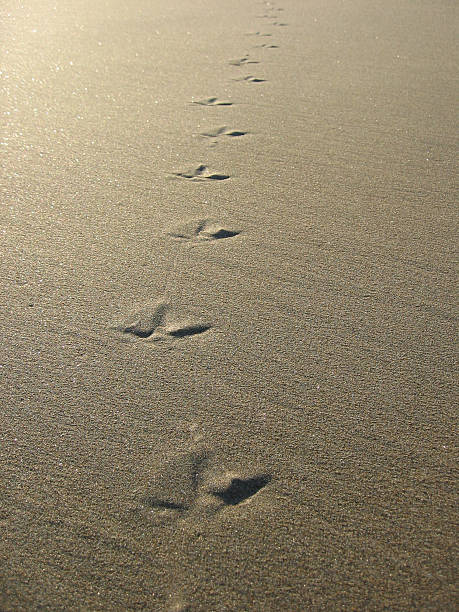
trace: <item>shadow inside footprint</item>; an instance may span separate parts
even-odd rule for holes
[[[245,77],[234,79],[236,81],[243,81],[253,83],[261,83],[266,81],[266,79],[264,79],[252,76],[245,76]]]
[[[213,130],[206,131],[201,133],[201,135],[210,138],[217,138],[220,136],[239,137],[247,134],[247,131],[227,129],[226,126],[222,126]]]
[[[238,130],[231,130],[224,132],[224,135],[232,137],[237,137],[242,136],[247,134],[247,132],[246,131]]]
[[[172,329],[167,332],[169,336],[176,338],[182,338],[199,334],[203,333],[209,330],[211,327],[210,325],[202,324],[191,324],[183,326]]]
[[[126,327],[123,331],[126,333],[130,333],[140,338],[147,338],[151,336],[154,332],[154,328],[145,330],[143,329],[137,325],[133,325],[133,326]]]
[[[139,500],[138,510],[142,515],[155,523],[160,523],[177,520],[182,517],[193,508],[209,459],[210,453],[205,449],[197,449],[190,452],[181,453],[167,461],[157,470],[152,479],[149,493]]]
[[[223,101],[219,100],[215,97],[211,97],[202,100],[194,101],[193,100],[193,104],[208,106],[231,106],[233,103],[229,101]]]
[[[216,240],[220,239],[224,239],[236,236],[241,232],[235,231],[227,230],[223,229],[223,228],[208,234],[210,238],[210,239],[214,239]]]
[[[225,133],[226,129],[226,126],[222,126],[213,130],[210,130],[206,132],[202,132],[201,135],[210,138],[217,138]]]
[[[120,331],[127,334],[131,334],[139,338],[148,338],[153,335],[156,330],[162,323],[168,308],[167,303],[160,303],[149,307],[145,307],[135,314],[127,325],[123,325],[119,327]]]
[[[224,489],[215,491],[211,491],[213,495],[220,498],[226,505],[238,505],[256,494],[271,481],[271,475],[262,475],[247,479],[233,478],[230,484]]]
[[[247,56],[242,57],[244,58],[235,59],[230,61],[229,64],[235,66],[240,66],[248,64],[257,64],[260,62],[256,60],[252,60]]]
[[[126,334],[129,334],[149,342],[160,343],[168,338],[171,339],[184,338],[201,334],[207,331],[212,327],[208,322],[201,320],[187,322],[182,319],[178,321],[171,320],[171,316],[169,312],[170,306],[165,303],[161,303],[151,306],[147,305],[132,316],[127,324],[117,326],[116,329]]]
[[[242,231],[235,229],[227,229],[217,222],[210,219],[198,219],[200,220],[191,221],[167,233],[174,238],[193,241],[197,243],[204,241],[220,240],[234,237],[240,234]]]
[[[201,164],[195,169],[189,171],[179,172],[174,173],[174,175],[180,178],[197,181],[212,180],[220,181],[225,180],[230,178],[229,175],[214,172],[209,170],[207,166]]]

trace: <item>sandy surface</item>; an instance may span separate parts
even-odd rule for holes
[[[455,453],[454,448],[455,231],[454,202],[457,3],[426,0],[276,0],[275,4],[253,0],[3,1],[0,6],[2,82],[1,283],[0,598],[0,610],[164,610],[168,611],[453,610],[456,604],[454,588]]]

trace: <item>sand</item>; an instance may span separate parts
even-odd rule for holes
[[[455,122],[458,9],[454,1],[276,0],[162,0],[35,2],[5,1],[0,9],[2,81],[1,318],[1,391],[0,610],[159,610],[173,611],[456,610],[455,585],[455,305]]]

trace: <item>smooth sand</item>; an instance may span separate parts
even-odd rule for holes
[[[3,171],[1,209],[1,485],[0,610],[168,610],[173,611],[454,610],[454,341],[454,194],[457,4],[451,1],[278,0],[273,4],[251,0],[84,0],[25,2],[6,0],[0,10],[2,42]]]

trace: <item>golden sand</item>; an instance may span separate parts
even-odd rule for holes
[[[0,9],[3,120],[1,197],[1,390],[0,610],[156,610],[161,611],[454,610],[455,390],[454,198],[457,4],[448,1],[282,0],[162,0],[35,2],[6,1]]]

